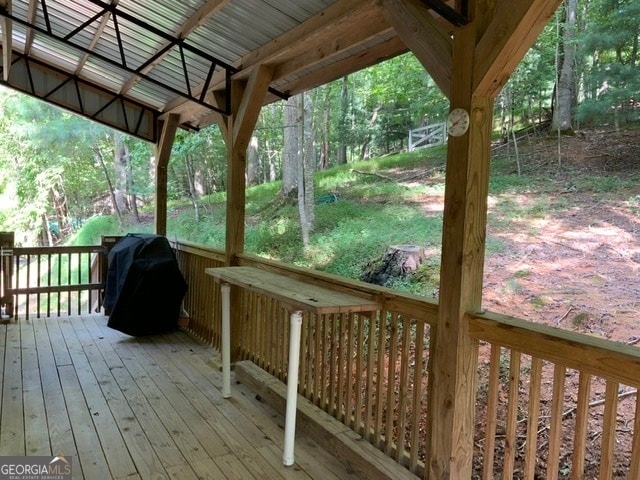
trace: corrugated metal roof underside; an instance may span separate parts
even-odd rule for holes
[[[178,112],[185,127],[200,127],[213,120],[219,105],[211,103],[203,89],[225,90],[227,76],[253,65],[244,65],[247,59],[258,62],[265,48],[312,19],[321,25],[324,12],[330,9],[346,11],[350,8],[375,8],[373,1],[287,0],[193,0],[178,2],[171,0],[121,0],[112,4],[97,0],[13,0],[11,12],[6,15],[12,22],[12,62],[8,85],[151,141],[156,141],[157,128],[149,124],[170,110]],[[330,44],[324,52],[321,48],[304,57],[300,48],[296,58],[270,86],[285,93],[290,88],[300,90],[308,88],[314,81],[306,83],[301,79],[359,52],[386,41],[395,34],[382,26],[381,16],[375,13],[363,15],[369,29],[380,28],[380,36],[368,34],[361,42],[346,46]],[[349,37],[356,37],[359,29],[353,28]]]

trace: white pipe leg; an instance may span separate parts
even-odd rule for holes
[[[222,283],[221,288],[222,318],[222,330],[221,334],[222,352],[223,385],[222,390],[223,398],[231,398],[230,373],[230,291],[230,284]]]
[[[301,334],[302,314],[299,310],[292,313],[290,317],[289,362],[288,366],[287,389],[286,412],[283,463],[286,467],[294,464],[294,451],[296,420],[297,402],[298,376]]]

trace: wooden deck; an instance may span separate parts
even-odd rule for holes
[[[309,438],[300,435],[296,441],[296,464],[292,467],[282,467],[283,417],[258,400],[246,386],[234,384],[234,398],[225,401],[221,394],[222,376],[209,361],[215,352],[209,347],[199,344],[182,332],[136,339],[106,327],[106,317],[93,315],[84,317],[38,319],[0,325],[0,370],[3,374],[0,390],[0,455],[58,455],[73,456],[73,478],[93,480],[116,479],[277,479],[357,479],[355,475]]]

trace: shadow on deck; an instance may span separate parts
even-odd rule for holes
[[[212,365],[213,350],[179,331],[159,336],[133,338],[106,327],[106,316],[93,315],[80,317],[38,319],[0,325],[0,371],[4,372],[0,391],[0,455],[73,456],[74,479],[216,479],[358,479],[354,471],[299,430],[296,442],[296,464],[292,467],[282,466],[283,415],[262,401],[248,386],[234,382],[232,399],[224,400],[221,394],[222,376]]]

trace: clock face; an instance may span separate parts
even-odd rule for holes
[[[469,114],[465,109],[461,108],[457,108],[452,110],[449,114],[447,122],[447,133],[450,135],[455,137],[464,135],[467,131],[469,126]]]

